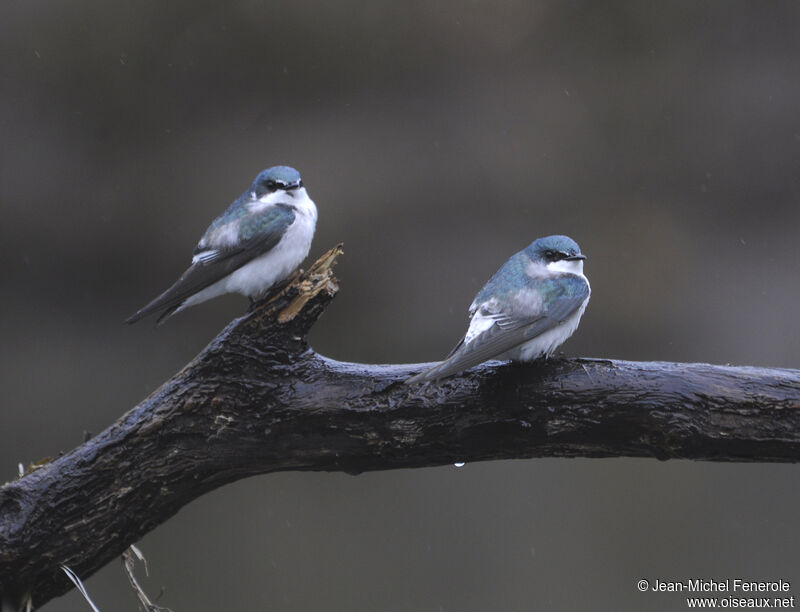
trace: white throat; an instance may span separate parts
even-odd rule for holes
[[[256,199],[254,193],[251,194],[252,199],[247,204],[247,208],[253,212],[257,212],[277,204],[283,204],[295,206],[303,212],[308,212],[309,202],[313,208],[313,203],[310,199],[304,187],[300,187],[290,191],[284,190],[279,190],[265,194],[260,198]]]
[[[583,276],[584,261],[579,259],[580,260],[562,260],[551,262],[546,265],[547,269],[556,272],[560,272],[569,273],[581,276]]]
[[[289,197],[286,199],[282,200],[283,203],[293,205],[301,215],[308,217],[311,222],[312,226],[315,225],[317,218],[317,210],[315,205],[308,195],[306,190],[303,186],[288,193]]]

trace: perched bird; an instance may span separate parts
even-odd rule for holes
[[[272,286],[288,277],[306,257],[310,248],[317,220],[317,209],[304,188],[299,171],[287,166],[276,166],[260,172],[250,187],[212,222],[194,250],[192,264],[171,287],[125,321],[130,324],[152,313],[160,312],[159,325],[172,315],[188,307],[226,293],[238,292],[253,299],[263,294]]]
[[[465,336],[443,361],[430,369],[407,379],[407,384],[441,379],[491,359],[508,359],[520,361],[530,361],[542,356],[549,356],[574,333],[589,301],[590,285],[583,273],[584,256],[577,243],[567,236],[556,235],[537,239],[526,248],[512,256],[488,282],[477,295],[469,309],[471,321]]]

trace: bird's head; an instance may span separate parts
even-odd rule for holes
[[[577,243],[569,237],[561,235],[554,235],[537,239],[524,250],[533,263],[545,266],[550,270],[577,273],[583,273],[583,262],[586,258]]]
[[[281,191],[286,192],[290,192],[303,186],[301,175],[296,169],[288,166],[275,166],[260,172],[254,181],[251,189],[254,199],[261,199],[265,196]]]

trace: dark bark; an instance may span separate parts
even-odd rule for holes
[[[194,498],[221,485],[254,474],[285,470],[363,471],[441,465],[461,461],[537,457],[645,457],[740,461],[800,461],[800,371],[669,363],[645,363],[592,359],[557,359],[526,365],[489,363],[436,384],[409,387],[402,382],[421,365],[367,365],[336,362],[318,355],[308,347],[306,334],[338,290],[330,269],[339,251],[331,251],[276,298],[261,303],[240,319],[235,320],[191,363],[106,430],[69,453],[0,489],[0,593],[8,600],[18,600],[30,591],[37,607],[72,587],[58,566],[65,563],[84,579]]]

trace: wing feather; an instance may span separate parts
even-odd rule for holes
[[[275,247],[295,218],[293,206],[279,205],[270,208],[251,219],[240,243],[234,246],[225,246],[215,247],[209,244],[209,248],[196,250],[193,258],[194,262],[173,285],[125,321],[131,324],[150,314],[159,311],[164,311],[159,320],[159,324],[171,315],[189,297],[222,279],[255,258]]]

